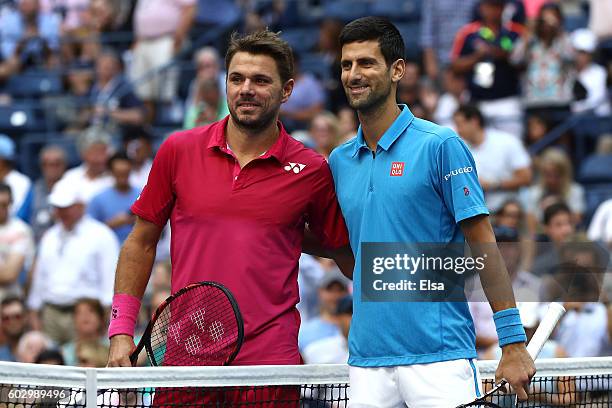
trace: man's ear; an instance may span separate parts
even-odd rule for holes
[[[405,68],[406,64],[404,59],[398,59],[392,64],[391,69],[391,76],[392,82],[396,83],[399,82],[404,75],[405,73]]]
[[[294,87],[295,83],[294,79],[290,79],[284,84],[282,93],[283,91],[282,103],[286,102],[289,98],[291,94]]]

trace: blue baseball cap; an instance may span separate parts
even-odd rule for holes
[[[15,144],[10,137],[4,134],[0,134],[0,159],[9,160],[14,160],[15,156]]]

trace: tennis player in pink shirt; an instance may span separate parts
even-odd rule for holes
[[[111,342],[108,366],[130,366],[129,355],[134,347],[133,334],[137,311],[154,262],[156,245],[163,227],[170,220],[172,231],[172,292],[176,291],[190,283],[206,280],[222,283],[234,294],[243,316],[245,333],[244,343],[233,364],[238,365],[273,364],[301,364],[297,341],[300,318],[296,306],[299,300],[297,278],[299,257],[303,247],[305,224],[315,243],[311,248],[317,254],[326,253],[333,257],[346,274],[352,274],[353,262],[344,221],[337,201],[331,173],[325,159],[289,136],[278,119],[280,107],[290,96],[294,85],[292,52],[287,44],[269,30],[241,37],[233,36],[226,56],[227,96],[230,115],[223,120],[210,125],[172,134],[161,146],[155,158],[147,184],[131,209],[138,219],[122,249],[117,269],[115,286],[114,313],[109,330]]]

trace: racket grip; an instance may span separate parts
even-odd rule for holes
[[[550,304],[546,313],[539,325],[531,340],[527,346],[527,350],[533,360],[535,360],[546,342],[556,326],[556,325],[565,312],[565,308],[561,304],[552,302]]]

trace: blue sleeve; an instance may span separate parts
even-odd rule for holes
[[[445,204],[457,223],[468,218],[489,213],[485,204],[483,191],[479,183],[474,160],[468,148],[462,140],[456,136],[446,139],[440,146],[437,153],[437,162],[439,187]]]
[[[21,219],[25,222],[30,224],[31,209],[33,201],[34,193],[34,185],[32,185],[26,196],[22,205],[17,212],[17,217]]]
[[[104,223],[106,220],[104,219],[104,215],[102,209],[101,200],[99,199],[100,195],[96,195],[90,202],[87,206],[87,211],[88,215],[97,220]]]

